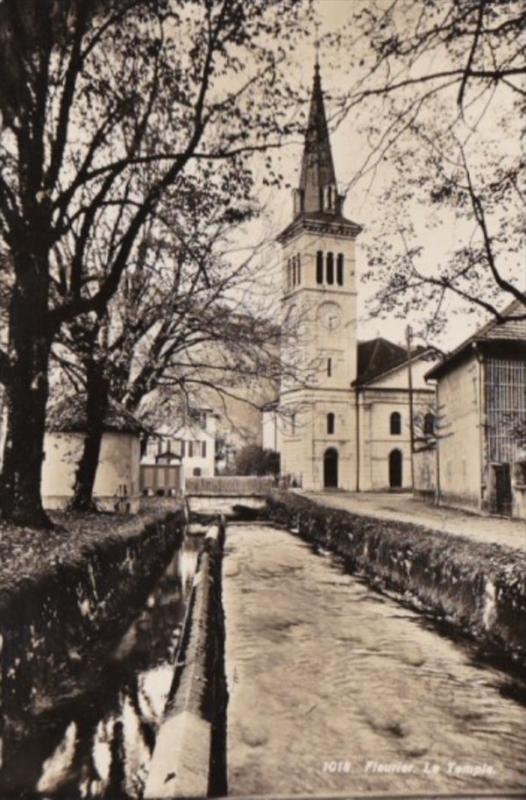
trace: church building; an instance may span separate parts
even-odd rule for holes
[[[430,368],[430,350],[418,348],[412,352],[409,364],[406,349],[383,338],[362,342],[357,339],[357,304],[356,243],[362,227],[344,215],[344,196],[339,195],[326,118],[319,66],[316,62],[313,87],[298,188],[293,191],[293,219],[276,239],[282,247],[282,302],[283,306],[282,343],[283,376],[277,406],[267,412],[264,422],[265,446],[277,447],[281,455],[281,472],[295,484],[309,490],[336,488],[353,491],[409,488],[412,484],[411,465],[410,404],[414,419],[425,419],[428,426],[433,402],[433,390],[425,384],[424,375]]]

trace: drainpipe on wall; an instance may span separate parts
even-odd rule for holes
[[[436,438],[436,471],[435,504],[439,507],[441,498],[440,477],[440,432],[438,428],[435,432]],[[439,413],[439,384],[436,380],[435,389],[436,421],[438,425]]]
[[[482,488],[485,476],[487,481],[484,453],[484,444],[486,421],[485,417],[484,384],[484,373],[483,356],[476,342],[474,342],[473,347],[478,363],[478,395],[477,399],[479,423],[479,444],[480,466],[479,508],[481,511],[483,507]]]
[[[411,352],[412,330],[409,324],[406,329],[407,355],[408,382],[409,398],[409,415],[410,437],[410,457],[411,479],[411,486],[413,493],[415,488],[414,475],[414,420],[413,397],[412,367],[411,358]]]

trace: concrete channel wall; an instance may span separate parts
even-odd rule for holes
[[[172,686],[156,741],[144,794],[145,799],[182,797],[195,798],[226,795],[226,717],[227,695],[224,662],[224,623],[221,594],[221,570],[225,530],[224,521],[210,527],[203,543],[184,622],[180,648]]]
[[[526,664],[526,553],[499,545],[480,543],[442,532],[429,530],[413,524],[372,518],[326,507],[300,496],[282,492],[273,494],[267,501],[269,519],[288,528],[314,545],[334,552],[343,557],[349,570],[364,575],[374,584],[401,594],[405,599],[473,635],[481,645],[495,648],[518,664]]]
[[[53,569],[17,586],[15,590],[0,593],[0,709],[3,726],[18,725],[20,720],[66,699],[76,679],[85,674],[88,659],[95,675],[99,655],[119,639],[141,607],[171,558],[183,535],[185,521],[182,511],[172,511],[149,516],[142,527],[138,525],[127,535],[107,536],[84,552],[80,560],[55,564]]]

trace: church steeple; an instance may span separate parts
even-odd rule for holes
[[[341,210],[341,200],[337,194],[337,186],[324,103],[318,59],[316,57],[313,85],[302,161],[299,187],[295,194],[295,215],[323,212],[331,214],[338,214]]]

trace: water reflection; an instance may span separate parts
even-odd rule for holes
[[[199,544],[196,538],[187,538],[150,595],[141,614],[136,618],[104,665],[100,685],[85,692],[69,708],[35,719],[33,729],[19,741],[4,740],[4,763],[0,775],[0,795],[7,796],[26,792],[63,798],[141,798],[158,729],[173,677],[173,670],[187,599],[195,569]]]

